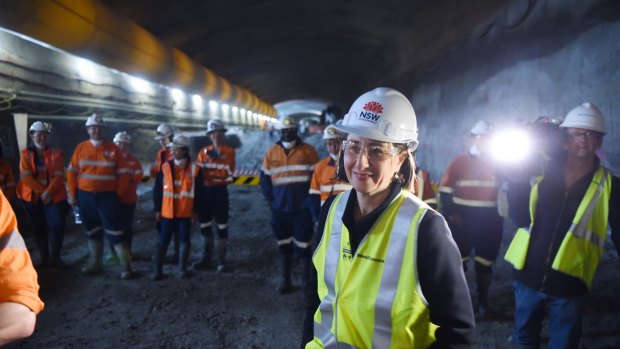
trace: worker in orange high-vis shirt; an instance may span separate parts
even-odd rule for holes
[[[173,159],[173,156],[169,146],[174,138],[175,127],[166,123],[162,123],[157,127],[155,140],[157,140],[160,146],[154,163],[150,169],[150,175],[152,179],[155,179],[160,172],[161,168],[164,163]],[[174,252],[172,259],[173,263],[178,263],[179,253],[179,239],[178,232],[173,232]],[[159,221],[155,223],[158,234],[161,233],[161,225]]]
[[[119,257],[122,269],[120,276],[123,280],[133,277],[131,269],[129,248],[127,242],[127,237],[124,233],[119,195],[129,190],[129,171],[122,151],[112,142],[104,139],[105,125],[101,116],[95,114],[87,118],[85,125],[90,139],[79,144],[74,151],[67,173],[68,197],[69,204],[73,207],[78,206],[84,224],[90,252],[90,259],[82,271],[85,275],[103,272],[102,256],[104,231],[113,246]]]
[[[218,238],[217,249],[217,263],[216,272],[225,272],[226,254],[226,244],[228,237],[229,200],[227,184],[232,183],[235,166],[235,150],[226,144],[225,134],[227,130],[221,120],[209,120],[207,124],[207,135],[213,143],[202,148],[197,156],[196,163],[201,169],[205,187],[203,207],[199,212],[200,230],[204,240],[202,260],[194,264],[194,269],[205,270],[211,268],[211,259],[214,242],[212,230],[212,221],[215,220]]]
[[[39,287],[37,280],[37,274],[33,266],[27,249],[23,239],[17,229],[17,223],[14,212],[4,195],[0,191],[0,346],[29,336],[33,333],[36,322],[36,315],[42,311],[44,305],[38,295]]]
[[[351,189],[351,184],[336,179],[336,173],[338,156],[342,142],[346,138],[346,134],[339,131],[332,125],[328,125],[323,132],[323,136],[329,156],[323,159],[316,164],[310,184],[309,194],[310,210],[315,227],[318,223],[319,215],[322,204],[326,201],[329,196],[338,194],[341,192]]]
[[[440,209],[446,218],[455,241],[461,253],[464,269],[467,270],[467,264],[473,249],[475,256],[475,265],[477,298],[474,298],[474,310],[482,315],[492,315],[493,312],[488,303],[488,293],[492,277],[492,267],[498,255],[502,237],[503,221],[498,212],[497,205],[499,182],[497,178],[497,168],[490,157],[488,141],[494,126],[480,119],[470,131],[469,144],[469,153],[458,156],[452,161],[441,179],[439,188],[440,196]]]
[[[48,265],[55,267],[64,267],[61,257],[61,251],[64,238],[66,217],[68,208],[66,188],[64,182],[64,155],[61,150],[52,148],[47,144],[52,131],[51,124],[37,120],[29,128],[31,144],[21,152],[20,165],[20,179],[17,186],[17,195],[34,227],[35,240],[40,254],[40,261],[37,267],[44,267]]]
[[[123,131],[117,133],[112,141],[120,148],[125,159],[127,167],[129,171],[129,186],[127,191],[120,193],[124,231],[127,235],[127,240],[130,252],[133,239],[133,225],[134,217],[137,201],[137,189],[143,177],[143,170],[140,161],[130,153],[132,146],[132,138],[127,132]]]
[[[154,262],[154,271],[150,279],[157,281],[164,278],[163,269],[163,259],[174,231],[178,231],[180,243],[179,270],[179,277],[186,278],[191,276],[187,268],[191,246],[191,231],[194,214],[200,210],[201,196],[204,191],[202,173],[197,165],[192,163],[189,152],[189,139],[184,136],[175,136],[170,146],[174,159],[163,163],[161,172],[157,175],[154,195],[156,219],[161,222],[160,236],[156,248]]]
[[[279,120],[276,126],[282,138],[265,153],[260,176],[260,184],[263,195],[271,208],[271,224],[277,243],[280,259],[280,282],[276,289],[281,295],[295,291],[291,281],[293,251],[303,260],[304,267],[302,277],[304,283],[310,273],[312,253],[310,243],[313,233],[312,218],[309,208],[309,194],[310,182],[315,165],[319,160],[316,150],[309,144],[303,142],[298,135],[298,122],[293,118],[288,116]]]
[[[0,139],[0,189],[4,194],[8,200],[12,200],[15,196],[15,185],[16,185],[14,177],[13,172],[10,165],[3,157],[3,147]]]

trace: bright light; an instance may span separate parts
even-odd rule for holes
[[[246,114],[246,110],[243,108],[240,109],[240,114],[241,116],[245,116]]]
[[[183,91],[177,88],[173,88],[172,90],[171,88],[171,93],[174,99],[177,100],[181,99],[184,95]]]
[[[194,109],[201,111],[203,107],[203,100],[201,96],[196,94],[195,93],[192,97],[192,101],[194,106]]]
[[[519,129],[510,130],[496,131],[490,141],[490,151],[493,158],[496,161],[503,164],[517,164],[524,161],[529,155],[531,151],[531,141],[529,134],[523,130]]]
[[[215,101],[210,101],[209,103],[209,107],[212,109],[217,109],[218,105],[219,104]]]
[[[79,73],[82,78],[92,79],[96,76],[95,69],[95,64],[92,62],[86,59],[81,58],[77,58],[77,62],[76,67]]]
[[[232,107],[232,112],[235,113],[237,113],[239,110],[239,108],[235,106]]]
[[[134,89],[138,92],[144,93],[149,92],[151,88],[151,83],[143,79],[135,77],[131,77],[130,79],[130,83]]]
[[[222,104],[222,110],[224,111],[228,111],[230,107],[228,107],[230,106],[226,104]]]

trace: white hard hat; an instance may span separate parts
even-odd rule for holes
[[[172,148],[189,148],[189,140],[186,136],[178,135],[174,137],[172,141],[168,146]]]
[[[470,134],[475,135],[486,135],[490,133],[493,129],[493,125],[489,123],[484,120],[479,120],[472,128],[470,131]]]
[[[156,140],[160,140],[164,138],[168,137],[174,133],[175,132],[175,128],[169,124],[163,123],[157,127],[156,133],[157,131],[157,135],[155,138]]]
[[[126,143],[132,143],[132,139],[130,135],[126,132],[124,131],[122,131],[115,134],[113,141],[115,143],[123,142]]]
[[[212,132],[219,131],[221,131],[226,132],[227,130],[225,127],[223,122],[219,120],[213,119],[208,121],[207,126],[207,135]]]
[[[416,116],[412,105],[408,99],[401,93],[393,89],[385,87],[379,87],[362,95],[354,102],[349,111],[344,117],[341,124],[336,123],[335,127],[342,132],[348,133],[379,141],[398,143],[407,143],[413,148],[417,147],[418,141],[418,132]]]
[[[346,134],[339,131],[338,131],[334,125],[328,125],[325,129],[323,133],[323,137],[321,137],[325,140],[330,139],[341,139],[346,137]]]
[[[287,129],[298,128],[298,123],[296,119],[292,117],[288,116],[282,117],[284,118],[279,119],[276,125],[276,129],[280,130]]]
[[[49,123],[40,121],[35,121],[30,127],[29,129],[29,133],[40,131],[41,132],[45,132],[49,134],[53,133],[52,132],[52,125]]]
[[[93,126],[105,126],[104,120],[103,119],[100,115],[94,114],[93,114],[87,118],[85,125],[86,127]]]
[[[606,134],[606,127],[603,113],[593,103],[586,102],[576,107],[569,111],[560,127],[567,128],[578,128],[590,130]]]

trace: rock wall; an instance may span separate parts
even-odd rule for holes
[[[596,104],[605,114],[608,130],[600,156],[604,163],[616,173],[620,173],[620,108],[620,4],[612,1],[557,1],[535,1],[531,12],[526,16],[526,1],[514,1],[496,18],[481,27],[477,38],[471,39],[442,59],[438,57],[437,64],[415,80],[419,82],[410,95],[419,118],[420,144],[418,159],[420,165],[430,170],[433,179],[438,180],[452,158],[464,150],[469,131],[478,119],[486,119],[498,126],[507,125],[517,120],[533,121],[539,116],[563,116],[572,108],[586,101]]]

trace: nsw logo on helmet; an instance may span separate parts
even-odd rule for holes
[[[381,116],[382,115],[378,115],[384,112],[383,107],[380,103],[374,101],[368,102],[362,107],[363,111],[361,111],[359,115],[359,119],[367,121],[374,123],[378,122]]]

